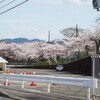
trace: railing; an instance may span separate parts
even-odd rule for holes
[[[91,89],[96,88],[97,88],[97,79],[82,78],[78,78],[68,77],[58,77],[46,75],[32,75],[18,74],[8,74],[4,73],[3,76],[5,79],[15,80],[26,81],[32,81],[39,82],[48,83],[48,92],[50,92],[50,84],[59,84],[68,85],[75,86],[79,86],[87,88],[87,93],[88,91],[87,96],[87,100],[90,100],[90,88],[93,88]],[[23,85],[25,84],[23,82],[22,87],[25,87]]]

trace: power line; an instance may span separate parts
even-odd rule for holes
[[[15,6],[8,9],[0,13],[0,15],[1,15],[17,7],[29,1],[30,0],[26,0],[16,5]]]
[[[7,6],[16,1],[17,0],[12,0],[12,1],[8,3],[1,7],[0,8],[1,9]]]
[[[3,0],[1,1],[0,2],[1,3],[2,3],[7,0]]]

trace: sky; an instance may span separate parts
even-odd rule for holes
[[[51,36],[51,40],[64,38],[63,37],[63,36],[60,32],[62,29],[70,27],[73,27],[77,25],[82,28],[90,28],[90,27],[95,25],[96,23],[96,19],[100,14],[98,13],[100,13],[93,9],[92,2],[92,0],[29,0],[29,1],[20,6],[1,15],[0,16],[0,39],[11,38],[16,38],[21,37],[30,39],[34,39],[36,38],[48,41],[48,32],[50,29]],[[0,14],[4,11],[26,0],[0,0]],[[3,6],[10,2],[13,2],[4,8]]]

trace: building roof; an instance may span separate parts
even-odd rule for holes
[[[8,61],[1,57],[0,58],[0,63],[8,63]]]

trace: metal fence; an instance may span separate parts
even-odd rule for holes
[[[92,62],[92,74],[93,78],[97,78],[98,80],[98,88],[94,90],[93,89],[94,95],[99,96],[100,96],[100,54],[93,54],[92,56],[91,54]]]

